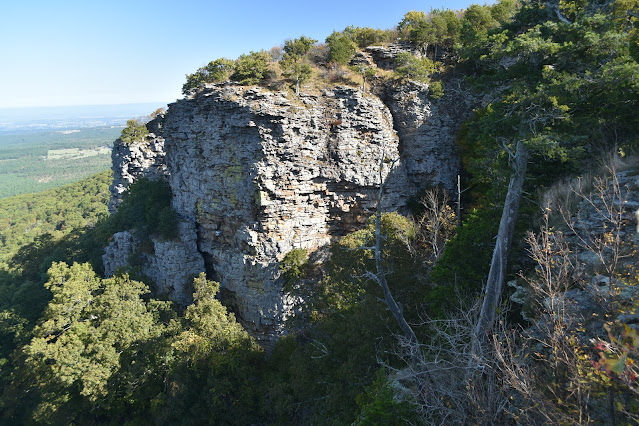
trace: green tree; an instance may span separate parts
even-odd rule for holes
[[[317,42],[317,40],[304,36],[299,37],[301,38],[285,40],[285,44],[283,49],[285,53],[296,58],[300,59],[304,57],[309,53],[311,49]]]
[[[187,308],[183,320],[183,331],[173,339],[170,346],[172,354],[165,380],[166,391],[156,397],[157,405],[157,419],[163,423],[178,424],[186,420],[192,424],[257,424],[259,409],[256,381],[263,357],[261,349],[216,297],[220,284],[207,280],[204,273],[194,279],[194,303]]]
[[[438,44],[448,49],[453,49],[459,41],[459,38],[462,24],[460,19],[454,11],[448,9],[444,10],[435,9],[430,13]]]
[[[498,23],[493,17],[491,13],[491,7],[486,5],[482,6],[475,4],[473,4],[466,9],[462,18],[462,24],[460,32],[461,41],[466,46],[474,46],[485,42],[488,30],[497,27]]]
[[[433,61],[425,57],[423,58],[419,58],[407,52],[403,52],[398,54],[396,59],[397,63],[397,67],[394,73],[402,80],[415,80],[421,82],[428,83],[430,80],[430,75],[437,69]]]
[[[204,67],[200,68],[193,74],[187,74],[185,83],[182,88],[182,92],[184,95],[188,94],[191,90],[200,88],[206,83],[212,83],[226,81],[232,74],[235,67],[235,61],[224,58],[219,58],[213,61],[212,61]]]
[[[437,35],[432,22],[429,19],[425,18],[424,19],[416,22],[411,25],[409,35],[409,39],[422,53],[426,53],[429,46],[435,44],[437,41]]]
[[[366,82],[377,74],[377,68],[374,66],[367,66],[363,64],[358,65],[353,67],[356,72],[362,76],[362,91],[366,93]]]
[[[283,70],[283,76],[295,80],[295,92],[298,96],[300,84],[308,80],[312,74],[312,69],[304,60],[317,41],[307,37],[303,36],[297,39],[289,40],[285,42],[283,59],[280,61],[280,65]]]
[[[349,26],[344,29],[343,34],[347,35],[359,48],[364,48],[368,46],[390,41],[392,38],[392,32],[368,27],[357,27]]]
[[[517,0],[500,0],[492,5],[490,10],[492,18],[501,24],[506,24],[510,21],[517,11],[520,6],[520,2]]]
[[[303,249],[293,249],[285,255],[280,264],[280,268],[282,272],[282,276],[285,282],[286,289],[292,289],[296,281],[304,277],[309,267],[307,250]]]
[[[329,49],[329,61],[342,65],[346,65],[353,57],[357,50],[356,44],[345,34],[334,31],[334,32],[325,39]]]
[[[403,35],[403,37],[408,39],[410,38],[410,34],[413,28],[420,23],[426,20],[426,12],[413,10],[406,13],[403,18],[400,22],[397,27],[398,31]]]
[[[143,283],[132,281],[126,276],[103,280],[96,276],[89,264],[75,264],[70,267],[63,263],[56,263],[49,270],[50,279],[44,286],[52,292],[53,297],[34,332],[34,338],[25,348],[25,367],[35,386],[40,392],[40,400],[33,412],[33,419],[42,422],[72,422],[82,415],[83,410],[104,410],[112,379],[120,368],[121,354],[139,341],[150,338],[153,331],[154,317],[141,297],[149,291]]]
[[[248,54],[243,54],[237,59],[234,73],[231,75],[231,79],[242,85],[254,85],[258,84],[268,76],[269,72],[268,66],[270,59],[270,55],[264,51],[260,51],[258,52],[251,52]]]
[[[130,144],[136,142],[143,142],[147,134],[149,133],[147,129],[145,124],[141,123],[136,119],[129,119],[126,126],[121,133],[120,140],[125,144]]]

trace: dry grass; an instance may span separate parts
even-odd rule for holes
[[[538,198],[543,209],[550,209],[550,225],[557,228],[562,228],[564,224],[564,220],[562,216],[569,217],[573,216],[577,211],[579,203],[584,198],[578,194],[587,194],[591,193],[594,187],[594,182],[596,177],[607,177],[614,173],[631,170],[639,172],[639,156],[625,156],[617,150],[601,155],[596,162],[596,166],[591,170],[577,177],[567,178],[562,179],[554,184],[544,191],[540,193]]]

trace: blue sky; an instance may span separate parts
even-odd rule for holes
[[[441,0],[431,2],[400,0],[378,1],[319,0],[310,2],[287,1],[107,0],[0,0],[0,108],[38,106],[111,104],[142,102],[171,102],[178,98],[186,75],[218,57],[235,58],[241,54],[282,44],[285,39],[305,35],[322,41],[334,30],[341,30],[349,25],[388,28],[394,27],[408,10],[429,10],[433,8],[462,9],[475,2],[458,0],[445,2]]]

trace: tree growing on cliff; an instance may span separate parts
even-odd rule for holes
[[[344,29],[343,34],[347,35],[359,48],[363,48],[392,40],[395,34],[389,30],[376,29],[368,27],[359,27],[349,26]]]
[[[356,72],[362,76],[362,91],[366,93],[366,82],[377,74],[377,68],[374,66],[368,66],[362,64],[352,67]]]
[[[290,78],[295,82],[295,92],[298,96],[300,84],[308,80],[312,74],[312,70],[309,64],[304,61],[311,49],[317,41],[305,36],[299,38],[285,41],[284,54],[280,62],[280,66],[283,70],[283,76]]]
[[[427,83],[430,81],[430,75],[438,69],[433,61],[425,57],[419,58],[407,52],[402,52],[398,54],[396,59],[397,63],[397,67],[395,71],[396,76],[401,80],[415,80],[420,82]]]
[[[290,39],[285,41],[285,44],[283,49],[286,54],[294,57],[300,59],[306,56],[310,51],[317,41],[309,37],[303,36],[296,39]]]
[[[426,20],[426,12],[413,10],[406,13],[403,18],[397,26],[398,31],[399,31],[403,38],[408,39],[410,38],[410,34],[413,29],[423,21]]]
[[[357,45],[345,34],[334,31],[334,32],[325,39],[329,49],[329,61],[341,65],[346,65],[353,57],[357,50]]]
[[[251,52],[248,54],[243,54],[237,59],[234,72],[231,76],[231,80],[235,81],[242,85],[254,85],[258,84],[268,76],[269,71],[268,66],[271,57],[268,52],[262,50],[258,52]]]
[[[144,141],[147,134],[149,133],[144,123],[140,123],[137,119],[129,119],[126,126],[121,133],[120,140],[125,144],[130,144],[136,142],[140,142]]]
[[[187,74],[185,83],[182,88],[182,92],[184,95],[188,94],[191,90],[200,88],[205,84],[226,81],[231,75],[235,68],[235,61],[224,58],[219,58],[213,61],[212,61],[204,67],[200,68],[193,74]]]

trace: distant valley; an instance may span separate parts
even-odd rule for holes
[[[0,198],[46,190],[77,181],[110,168],[112,143],[120,135],[121,126],[102,127],[78,129],[71,131],[51,131],[8,133],[0,133]]]
[[[112,143],[117,138],[128,119],[146,116],[163,105],[159,102],[134,104],[0,109],[0,198],[46,190],[77,181],[110,168]]]

